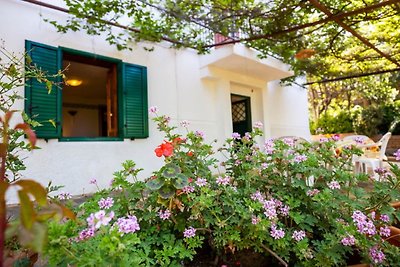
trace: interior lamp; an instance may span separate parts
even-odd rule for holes
[[[75,87],[78,86],[82,84],[82,80],[76,79],[68,79],[67,81],[66,79],[66,83],[70,86],[71,86]]]

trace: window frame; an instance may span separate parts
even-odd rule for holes
[[[38,68],[42,68],[42,61],[41,57],[46,57],[50,52],[56,55],[55,60],[50,64],[56,65],[58,70],[62,70],[64,54],[74,55],[88,58],[96,59],[115,64],[117,69],[117,82],[118,136],[114,137],[107,137],[103,136],[97,137],[62,137],[62,123],[63,119],[62,114],[62,89],[57,88],[55,93],[56,99],[48,105],[55,105],[53,110],[56,121],[56,125],[52,134],[46,130],[50,126],[42,126],[46,128],[38,130],[38,138],[47,140],[52,139],[56,139],[61,142],[66,142],[87,141],[91,142],[102,141],[122,141],[125,139],[142,139],[149,138],[148,97],[147,67],[135,64],[124,62],[120,59],[109,57],[88,52],[61,46],[53,46],[28,40],[25,40],[26,53],[30,56],[34,56],[40,61],[32,60],[32,64],[38,64]],[[41,102],[36,102],[39,96],[32,99],[33,95],[37,95],[34,90],[38,90],[38,85],[29,80],[25,83],[25,110],[29,117],[33,115],[41,114],[40,110],[35,113],[32,109],[47,107]],[[58,83],[63,82],[59,76],[55,81]],[[133,77],[135,82],[127,82]],[[36,52],[35,49],[44,49]],[[133,102],[136,106],[131,106]],[[41,121],[47,124],[47,121]]]
[[[123,100],[122,102],[123,95],[122,90],[123,92],[122,71],[122,66],[123,62],[122,60],[87,52],[73,49],[61,46],[58,47],[59,50],[60,62],[63,62],[65,53],[67,54],[79,56],[89,58],[94,58],[103,61],[111,63],[116,64],[117,68],[117,96],[118,118],[118,137],[66,137],[62,136],[62,127],[63,123],[62,110],[63,96],[62,91],[60,95],[58,106],[59,106],[58,111],[60,113],[61,135],[58,139],[61,142],[73,142],[88,141],[92,142],[101,141],[124,141],[123,132]]]

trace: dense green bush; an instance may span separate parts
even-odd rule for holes
[[[353,132],[369,136],[373,136],[379,134],[383,134],[390,131],[394,134],[400,134],[400,101],[396,101],[392,103],[379,105],[371,105],[364,108],[360,107],[350,112],[348,111],[342,111],[337,115],[332,115],[332,112],[326,112],[316,121],[310,121],[310,129],[312,134],[325,133],[344,133]]]
[[[347,111],[343,111],[335,116],[328,113],[324,113],[318,120],[310,123],[310,129],[312,134],[325,133],[344,133],[353,132],[353,121],[351,113]]]
[[[225,161],[217,162],[212,146],[204,143],[202,131],[188,132],[185,137],[177,134],[166,116],[156,116],[157,127],[166,134],[165,139],[155,150],[156,156],[164,159],[166,164],[145,181],[139,181],[136,177],[140,170],[130,160],[124,163],[123,170],[115,173],[111,188],[100,190],[76,209],[78,216],[76,221],[67,220],[62,224],[50,222],[47,255],[51,266],[193,266],[192,260],[198,256],[200,249],[208,249],[207,253],[217,259],[207,265],[229,264],[229,255],[244,251],[253,251],[269,255],[273,263],[294,266],[343,266],[352,254],[359,254],[366,263],[385,266],[400,266],[398,261],[399,249],[385,241],[388,234],[388,225],[399,219],[399,214],[389,205],[390,201],[399,199],[400,169],[393,165],[393,175],[383,170],[378,170],[383,182],[372,182],[367,191],[363,186],[371,179],[365,174],[354,175],[352,171],[352,156],[361,152],[353,146],[337,147],[333,139],[325,139],[312,144],[289,138],[281,140],[268,140],[262,145],[255,142],[256,137],[261,135],[262,124],[257,123],[251,132],[244,136],[234,133],[218,151],[224,156]]]

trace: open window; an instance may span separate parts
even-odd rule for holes
[[[66,81],[62,90],[62,137],[118,137],[118,110],[117,81],[117,64],[95,59],[64,53],[63,58],[63,69],[65,69]]]
[[[54,80],[60,87],[55,87],[49,92],[46,85],[33,79],[27,81],[25,89],[25,112],[37,121],[42,125],[34,128],[38,138],[50,139],[57,138],[63,141],[84,141],[121,140],[125,138],[148,138],[147,85],[147,71],[146,67],[133,64],[125,63],[120,60],[61,47],[54,47],[26,40],[26,48],[33,64],[50,75],[55,74],[61,69],[65,69],[66,80],[62,81],[60,76]]]

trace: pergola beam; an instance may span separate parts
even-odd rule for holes
[[[296,26],[281,31],[277,31],[269,34],[259,35],[255,35],[248,38],[229,40],[219,43],[205,46],[205,48],[208,48],[241,42],[252,41],[262,39],[266,39],[288,33],[293,32],[315,26],[332,21],[336,19],[342,19],[348,17],[375,10],[380,8],[386,6],[398,3],[400,3],[400,0],[389,0],[387,1],[381,2],[373,5],[367,6],[363,8],[357,9],[352,11],[335,14],[331,14],[331,15],[323,19],[317,21]]]
[[[364,44],[375,51],[380,55],[393,63],[399,67],[400,67],[400,63],[398,62],[393,58],[380,50],[365,38],[345,23],[343,22],[341,18],[334,17],[333,20],[344,29],[350,33]],[[324,5],[317,0],[308,0],[315,8],[321,11],[327,15],[328,17],[333,16],[332,12]],[[400,2],[398,1],[400,0],[396,1],[394,2]]]
[[[363,73],[346,76],[338,77],[339,78],[326,79],[318,81],[315,81],[304,83],[303,86],[315,84],[319,84],[333,82],[344,80],[357,78],[364,77],[381,74],[393,72],[399,72],[400,70],[400,68],[396,68],[394,69],[384,70],[371,72],[367,73]]]

